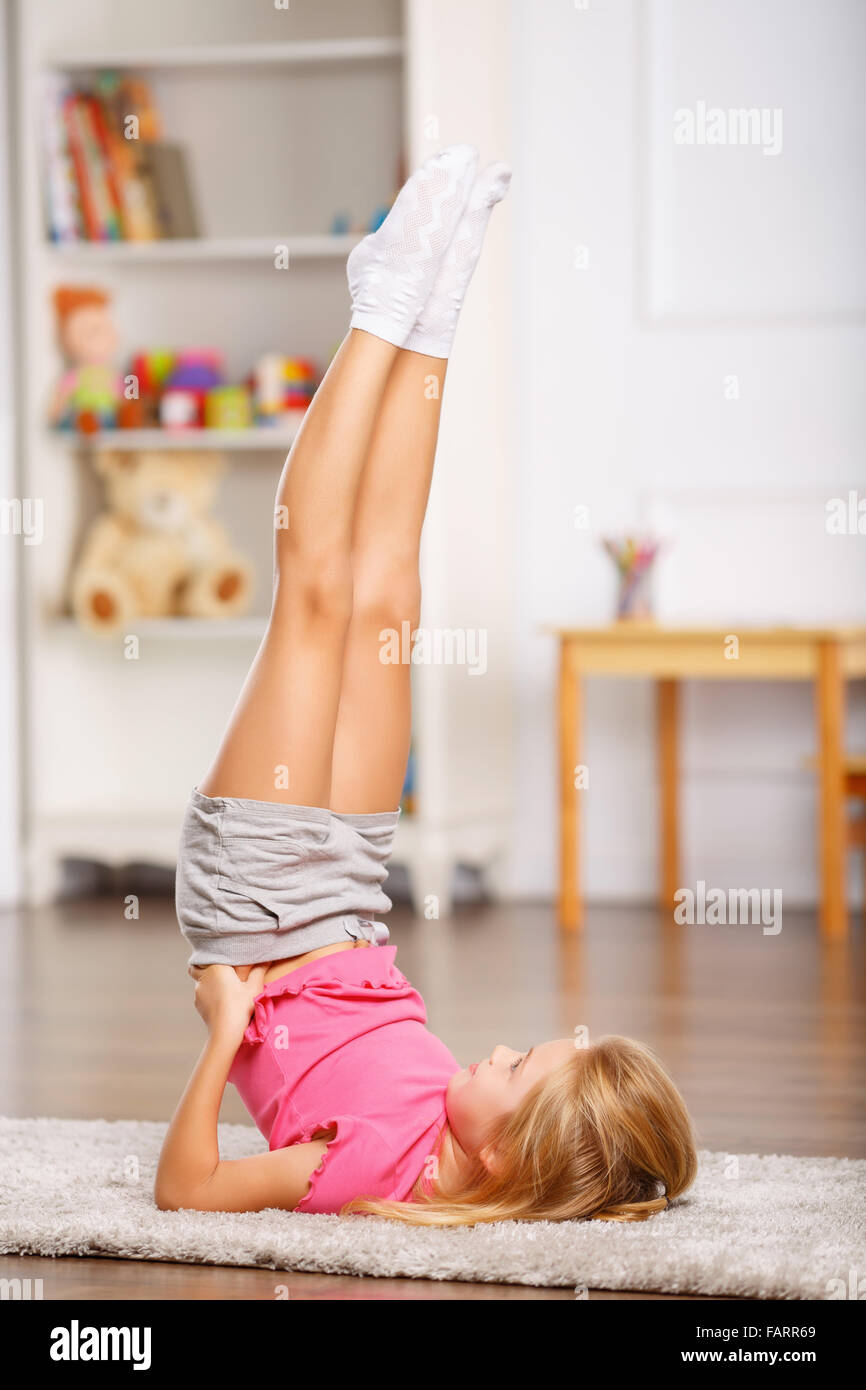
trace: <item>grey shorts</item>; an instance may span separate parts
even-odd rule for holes
[[[332,812],[328,809],[234,798],[208,797],[194,789],[185,814],[179,847],[175,904],[181,930],[192,948],[189,964],[252,964],[286,958],[363,936],[382,945],[388,938],[387,927],[370,919],[392,907],[383,887],[400,811],[357,815]]]

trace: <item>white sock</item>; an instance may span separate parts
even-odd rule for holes
[[[505,196],[511,181],[511,172],[505,164],[497,163],[487,167],[477,176],[462,217],[443,261],[429,298],[404,345],[408,349],[431,356],[445,358],[449,356],[465,294],[479,258],[485,233],[493,206]]]
[[[477,151],[469,145],[454,145],[428,160],[403,186],[382,226],[355,247],[348,258],[347,271],[353,310],[351,325],[402,347],[430,294],[443,259],[457,228],[471,190],[477,163]]]

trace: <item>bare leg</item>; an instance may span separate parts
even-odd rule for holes
[[[200,788],[205,794],[322,806],[358,812],[395,809],[401,789],[410,735],[410,666],[381,662],[381,629],[417,625],[420,601],[418,551],[438,431],[442,385],[457,312],[476,263],[491,208],[505,193],[510,175],[504,166],[491,166],[473,183],[477,151],[455,145],[427,162],[405,185],[381,228],[354,250],[347,265],[355,323],[319,389],[280,481],[277,504],[288,512],[288,527],[276,530],[274,598],[269,628],[246,682],[215,761]],[[397,349],[410,335],[413,351]]]
[[[329,805],[336,811],[363,813],[395,810],[398,805],[406,768],[411,728],[410,665],[386,664],[381,661],[383,629],[400,631],[402,622],[418,627],[420,607],[419,547],[433,467],[447,360],[401,350],[394,364],[382,402],[358,493],[352,551],[354,601],[345,650]]]
[[[203,794],[319,806],[329,805],[334,736],[340,695],[344,649],[352,610],[351,548],[358,488],[385,389],[398,350],[380,337],[352,329],[335,357],[313,401],[287,461],[278,490],[273,604],[268,629],[245,683],[213,765],[199,787]],[[280,526],[281,509],[287,509],[288,526]]]

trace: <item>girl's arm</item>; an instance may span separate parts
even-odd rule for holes
[[[178,1105],[163,1144],[155,1184],[155,1201],[161,1210],[193,1209],[198,1210],[255,1211],[270,1207],[293,1209],[307,1192],[310,1177],[320,1163],[327,1146],[326,1138],[239,1160],[220,1161],[217,1130],[219,1109],[230,1069],[252,1011],[253,1001],[262,988],[265,966],[254,969],[242,983],[233,967],[216,965],[189,971],[197,979],[195,1004],[208,1026],[209,1038]]]

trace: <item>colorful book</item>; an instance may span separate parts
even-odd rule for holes
[[[46,89],[44,191],[48,229],[52,240],[142,241],[168,237],[198,237],[199,227],[184,151],[181,146],[162,141],[159,117],[147,83],[104,71],[87,90],[73,89],[63,77],[53,78]],[[135,138],[126,139],[131,112],[136,115]]]
[[[148,139],[126,139],[125,117],[142,99],[144,84],[115,81],[111,74],[104,74],[98,88],[97,104],[101,115],[100,126],[108,155],[119,205],[123,237],[133,241],[149,241],[158,238],[160,233],[154,196],[145,162]],[[145,131],[155,127],[156,116],[149,107]]]
[[[100,240],[100,228],[98,211],[90,181],[83,134],[80,125],[76,94],[70,91],[63,99],[63,113],[69,149],[79,193],[79,200],[85,237],[90,240]]]
[[[111,225],[114,229],[116,239],[127,235],[124,225],[120,173],[116,165],[111,142],[101,103],[95,96],[87,96],[85,100],[88,108],[91,123],[99,153],[105,187],[110,204]]]
[[[91,99],[86,93],[79,93],[76,101],[78,116],[91,185],[99,223],[99,240],[119,240],[120,230],[118,211],[113,199],[102,149],[94,118]]]
[[[70,90],[65,80],[56,74],[48,74],[45,79],[43,109],[44,167],[44,198],[48,234],[53,241],[62,243],[80,240],[84,232],[76,178],[63,113],[63,103]]]

